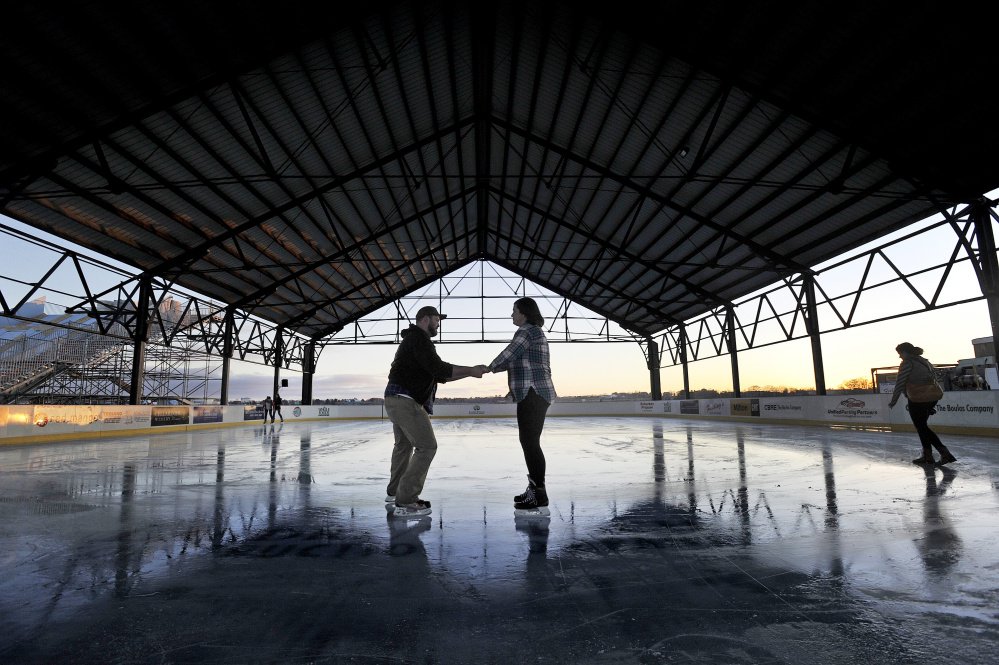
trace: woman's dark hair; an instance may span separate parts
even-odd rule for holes
[[[903,342],[898,345],[895,350],[899,353],[905,353],[911,355],[923,356],[923,349],[915,346],[908,342]]]
[[[540,327],[544,325],[544,319],[541,314],[537,304],[532,298],[527,297],[523,297],[514,302],[514,307],[525,316],[527,322]]]

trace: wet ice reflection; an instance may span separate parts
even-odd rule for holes
[[[551,516],[515,516],[511,497],[524,487],[523,463],[513,419],[437,421],[440,446],[423,495],[435,505],[431,517],[407,522],[390,517],[383,502],[392,428],[382,421],[285,424],[0,450],[0,488],[3,627],[7,636],[0,657],[27,654],[53,626],[84,626],[118,601],[157,598],[169,608],[174,597],[212,593],[248,594],[256,587],[277,610],[294,600],[313,604],[313,612],[350,612],[375,642],[401,620],[397,608],[424,613],[431,606],[474,636],[496,638],[498,652],[532,653],[530,640],[502,648],[500,639],[532,615],[571,660],[611,649],[631,649],[652,662],[676,649],[765,654],[788,659],[784,628],[790,621],[811,640],[824,636],[822,624],[848,625],[858,633],[855,654],[875,647],[883,631],[868,628],[872,615],[892,624],[901,647],[954,655],[969,646],[923,644],[918,632],[948,630],[963,645],[982,641],[998,647],[997,495],[993,486],[997,457],[986,439],[954,439],[961,462],[957,469],[909,465],[914,443],[906,435],[650,418],[548,419],[545,436]],[[417,631],[423,650],[463,652],[437,621]],[[412,657],[415,645],[405,640],[384,653]],[[74,639],[71,631],[53,643],[51,656]],[[267,625],[255,608],[243,623]],[[714,635],[701,645],[679,635]],[[199,627],[193,618],[175,620],[195,632]]]

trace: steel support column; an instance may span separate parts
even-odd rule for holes
[[[997,255],[996,241],[992,229],[990,204],[984,200],[979,200],[973,204],[971,214],[975,228],[980,259],[979,281],[988,306],[992,337],[994,343],[999,342],[999,259]]]
[[[810,338],[813,362],[813,369],[815,381],[816,395],[826,395],[827,391],[825,382],[823,357],[815,291],[815,282],[813,274],[805,274],[803,281],[806,299],[806,315],[805,320],[806,330]]]
[[[731,306],[726,306],[726,312],[725,323],[727,348],[730,355],[732,376],[733,393],[735,397],[741,397],[740,377],[737,351],[734,308]]]
[[[316,342],[314,339],[310,339],[303,349],[303,365],[302,388],[301,403],[304,405],[311,405],[313,400],[313,378],[315,370],[315,352]]]
[[[687,348],[688,342],[685,325],[681,323],[679,326],[679,344],[680,358],[682,366],[683,382],[683,393],[685,399],[690,399],[689,367],[687,355]]]
[[[149,327],[149,312],[152,290],[150,278],[145,278],[140,281],[136,306],[136,315],[134,331],[132,364],[129,387],[129,405],[137,405],[141,403],[145,372],[145,358]]]
[[[660,355],[658,345],[652,337],[647,337],[648,351],[648,360],[647,365],[650,372],[651,393],[653,400],[662,400],[662,395],[660,369]]]
[[[229,383],[230,373],[230,365],[234,347],[233,338],[235,325],[234,320],[234,314],[232,309],[226,309],[225,313],[223,337],[221,390],[220,397],[220,404],[224,406],[228,404]]]
[[[280,384],[280,373],[283,355],[283,335],[284,331],[283,327],[278,327],[275,332],[274,353],[274,375],[272,395],[278,395]]]

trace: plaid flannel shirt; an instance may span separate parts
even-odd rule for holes
[[[556,394],[551,377],[550,358],[547,341],[542,329],[535,325],[527,323],[519,327],[510,343],[489,365],[491,371],[507,371],[509,388],[514,401],[521,402],[527,395],[532,386],[539,396],[550,404],[555,400]]]

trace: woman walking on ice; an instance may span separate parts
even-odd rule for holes
[[[935,406],[943,393],[936,382],[935,369],[929,361],[922,357],[923,350],[905,341],[896,347],[896,351],[902,360],[897,377],[889,408],[893,408],[903,393],[907,396],[909,415],[919,436],[922,447],[922,455],[912,461],[916,464],[947,464],[957,460],[929,427],[928,422],[930,415],[936,413]],[[933,447],[940,453],[940,461],[936,461],[933,456]]]

